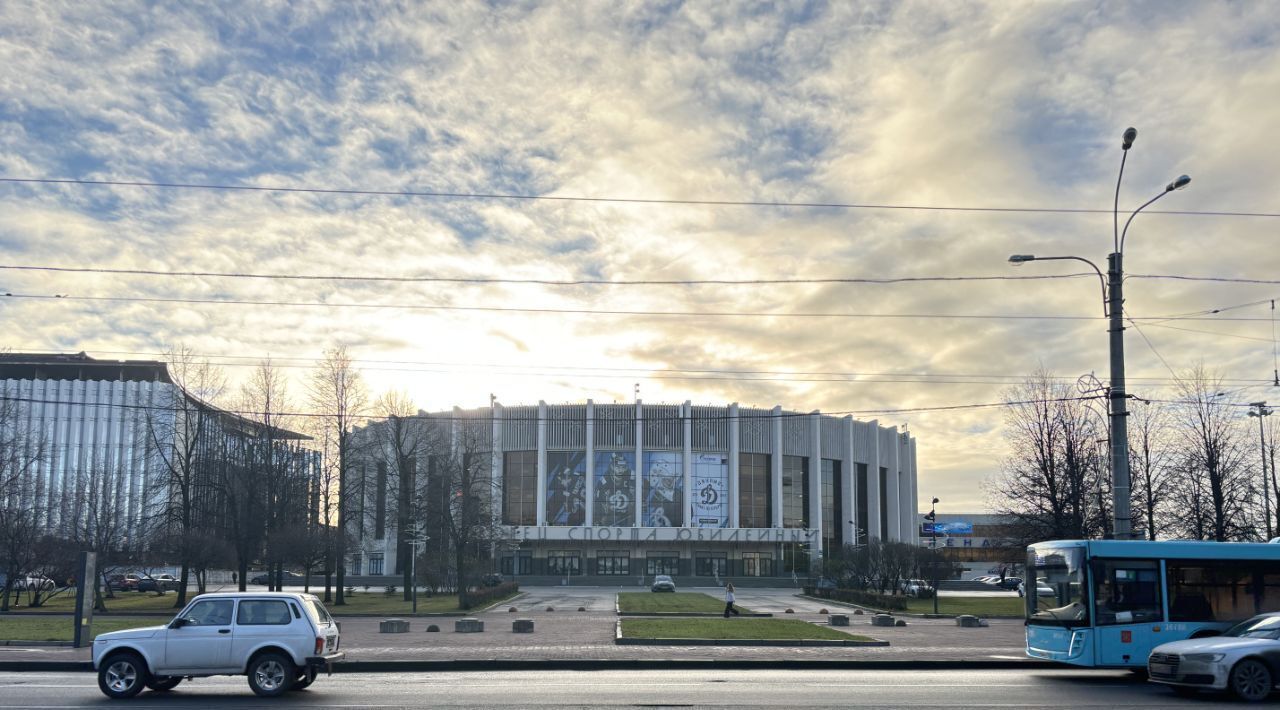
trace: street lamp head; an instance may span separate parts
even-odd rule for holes
[[[941,501],[936,497],[932,499],[932,504],[936,504]]]
[[[1008,257],[1008,262],[1015,265],[1019,265],[1026,262],[1033,261],[1037,258],[1033,255],[1025,254],[1015,254]]]
[[[1123,135],[1122,150],[1126,151],[1130,149],[1136,137],[1137,133],[1136,128],[1130,127],[1124,131]]]
[[[1171,191],[1184,189],[1189,184],[1192,179],[1186,174],[1180,176],[1166,186],[1166,191]]]

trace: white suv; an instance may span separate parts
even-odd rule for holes
[[[320,669],[332,672],[331,664],[346,657],[339,649],[339,628],[315,595],[297,593],[218,593],[197,596],[167,625],[126,630],[98,635],[93,646],[93,662],[101,692],[114,699],[134,697],[144,687],[163,692],[177,686],[182,679],[215,675],[247,675],[250,688],[259,696],[272,697],[311,685]]]

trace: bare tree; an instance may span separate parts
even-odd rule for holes
[[[1243,429],[1239,418],[1231,415],[1239,409],[1232,395],[1221,388],[1221,382],[1200,363],[1180,376],[1177,385],[1179,402],[1176,408],[1178,445],[1184,471],[1176,490],[1176,518],[1184,536],[1221,541],[1247,539],[1256,536],[1256,526],[1250,518],[1255,497],[1254,472],[1248,464]]]
[[[1022,383],[1006,391],[1005,437],[1010,453],[1002,462],[1002,471],[985,485],[993,509],[1011,520],[1012,533],[1019,543],[1051,539],[1079,539],[1105,534],[1108,515],[1106,510],[1107,484],[1099,448],[1102,431],[1097,417],[1073,390],[1042,369],[1032,374]]]
[[[1162,405],[1155,403],[1144,403],[1130,411],[1129,434],[1134,512],[1145,521],[1147,540],[1156,540],[1168,525],[1168,507],[1175,483],[1175,466],[1176,458],[1170,435],[1171,413]]]
[[[207,494],[208,480],[203,469],[208,451],[216,445],[215,432],[219,427],[218,414],[211,405],[223,394],[225,386],[224,374],[207,360],[199,360],[191,350],[179,345],[167,354],[170,375],[175,385],[157,406],[147,411],[148,453],[152,456],[159,474],[155,499],[162,501],[157,520],[169,532],[158,537],[170,539],[175,535],[182,539],[190,538],[198,526],[197,509],[200,498]],[[175,608],[186,604],[190,569],[189,546],[179,544],[174,551],[180,558],[180,578]]]
[[[45,437],[26,426],[26,403],[22,402],[18,388],[0,381],[0,556],[5,574],[0,611],[7,611],[14,586],[21,575],[30,570],[35,560],[35,545],[48,514],[38,495],[38,467],[46,457]]]
[[[389,473],[386,483],[393,493],[391,503],[395,506],[398,573],[403,574],[404,600],[410,600],[414,581],[411,577],[410,555],[415,554],[409,540],[411,526],[416,523],[416,501],[419,496],[417,484],[417,467],[425,441],[425,428],[410,397],[404,392],[390,391],[381,396],[375,404],[375,412],[385,420],[371,429],[374,435],[373,454]]]
[[[334,560],[337,570],[337,589],[335,604],[344,605],[345,562],[348,524],[346,477],[354,455],[352,433],[355,424],[362,418],[367,401],[366,391],[360,374],[354,368],[344,345],[325,352],[325,357],[313,375],[310,384],[311,403],[313,408],[326,421],[325,434],[327,446],[336,457],[337,499],[337,529],[335,533]]]
[[[66,535],[77,549],[96,553],[98,574],[94,586],[94,605],[99,610],[106,611],[105,599],[113,596],[109,581],[117,566],[128,554],[125,543],[131,531],[124,496],[124,477],[117,471],[102,466],[84,472],[77,476],[74,487],[74,514],[65,521]]]

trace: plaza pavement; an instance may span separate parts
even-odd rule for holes
[[[349,661],[600,660],[859,660],[885,662],[939,661],[1024,661],[1024,628],[1021,620],[993,619],[987,628],[957,628],[953,619],[927,619],[908,617],[906,627],[871,627],[868,616],[850,616],[852,626],[842,630],[891,642],[889,647],[616,646],[615,593],[636,588],[576,587],[528,587],[519,597],[473,615],[485,621],[484,633],[454,633],[453,624],[457,617],[411,618],[409,634],[379,634],[377,618],[339,618],[342,625],[342,647]],[[742,589],[737,593],[739,605],[785,618],[825,623],[826,616],[818,613],[824,602],[797,597],[792,589]],[[0,661],[84,661],[90,658],[88,649],[0,647]],[[537,630],[531,634],[513,634],[510,623],[519,617],[533,619]],[[702,591],[719,597],[718,588],[685,588],[681,591]],[[424,631],[430,623],[440,627],[436,634]],[[847,609],[827,605],[832,612],[852,613]]]

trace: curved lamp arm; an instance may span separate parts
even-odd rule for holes
[[[1131,214],[1126,221],[1124,228],[1121,232],[1117,253],[1123,254],[1124,246],[1128,228],[1135,217],[1143,210],[1170,192],[1183,189],[1188,185],[1191,180],[1188,175],[1182,175],[1168,184],[1163,191],[1146,202]]]
[[[1068,260],[1072,260],[1082,262],[1090,266],[1095,272],[1099,279],[1103,304],[1104,317],[1108,316],[1107,309],[1107,303],[1108,303],[1105,277],[1097,265],[1093,262],[1085,258],[1074,256],[1060,256],[1042,257],[1031,255],[1018,254],[1010,256],[1008,260],[1011,264],[1018,265],[1031,261]]]

